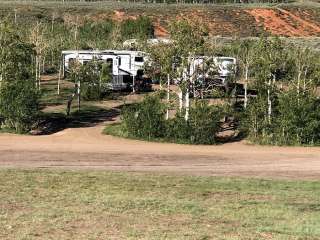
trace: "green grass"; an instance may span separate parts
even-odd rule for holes
[[[169,143],[184,144],[193,144],[191,143],[183,140],[166,138],[150,138],[135,137],[131,135],[130,135],[125,131],[123,129],[121,122],[114,122],[116,123],[107,124],[103,130],[103,134],[109,135],[117,137],[130,139],[137,140],[155,142]]]
[[[296,181],[278,181],[228,178],[198,177],[155,175],[149,174],[126,174],[120,173],[75,171],[71,172],[39,170],[0,170],[0,239],[320,239],[320,182]]]
[[[127,138],[129,136],[123,131],[121,123],[117,122],[115,123],[114,123],[106,125],[103,131],[103,134],[115,136],[119,137],[123,137]]]

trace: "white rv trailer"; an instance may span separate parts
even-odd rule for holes
[[[190,62],[190,67],[189,71],[190,75],[193,75],[197,70],[198,72],[198,68],[202,68],[204,63],[209,60],[210,64],[212,64],[212,68],[215,68],[218,74],[214,77],[218,80],[220,80],[222,85],[225,84],[225,80],[236,72],[236,66],[237,62],[235,58],[231,57],[212,57],[210,60],[210,57],[206,56],[197,56],[189,60]],[[207,75],[209,74],[199,72],[201,73],[198,74],[202,77],[206,78],[211,77]],[[206,76],[201,76],[204,74]]]
[[[144,64],[146,61],[147,57],[146,53],[138,51],[114,50],[70,50],[66,51],[62,51],[63,73],[65,74],[70,71],[70,66],[73,61],[77,61],[83,64],[94,59],[104,61],[110,63],[111,65],[113,79],[112,83],[110,87],[114,90],[119,90],[134,86],[133,85],[135,80],[139,81],[143,79],[143,74]]]
[[[216,88],[221,88],[226,91],[230,91],[230,86],[232,86],[232,81],[228,78],[235,75],[236,71],[236,59],[231,57],[218,57],[200,56],[196,56],[188,59],[189,67],[188,72],[196,81],[192,82],[191,89],[193,96],[202,98],[207,94],[211,95]]]
[[[148,45],[152,46],[162,44],[168,44],[173,43],[173,40],[172,40],[168,38],[153,38],[151,39],[147,39],[145,43]],[[137,39],[129,39],[123,42],[123,47],[131,49],[133,49],[137,47],[139,43],[139,40]]]

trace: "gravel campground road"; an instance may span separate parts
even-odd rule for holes
[[[215,146],[195,146],[137,141],[102,135],[103,123],[94,127],[74,128],[68,128],[54,134],[41,136],[37,136],[6,134],[0,134],[0,168],[43,168],[76,169],[110,170],[119,171],[146,172],[176,173],[196,175],[215,176],[229,176],[286,179],[320,179],[320,148],[255,146],[246,144],[242,142],[231,143]]]

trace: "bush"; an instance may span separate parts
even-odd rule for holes
[[[284,145],[308,144],[312,145],[320,141],[320,102],[312,94],[308,93],[302,94],[298,97],[296,91],[291,90],[291,91],[282,94],[279,98],[279,106],[277,107],[278,113],[274,128],[275,130],[275,139],[273,142],[277,144]]]
[[[208,101],[196,101],[194,105],[190,109],[189,119],[187,122],[181,114],[177,114],[175,118],[168,121],[167,126],[166,133],[167,138],[175,141],[176,142],[183,142],[195,144],[212,144],[216,143],[216,135],[220,128],[220,120],[222,116],[223,110],[219,107],[213,106],[209,106]]]
[[[81,98],[84,100],[100,100],[104,94],[107,90],[107,84],[113,79],[110,75],[109,69],[107,64],[94,60],[82,65],[77,63],[71,67],[71,80],[76,83],[76,82],[80,81],[81,85]]]
[[[121,27],[121,35],[123,39],[135,38],[139,38],[143,39],[150,38],[154,37],[154,28],[151,20],[147,17],[142,16],[134,20],[132,19],[128,19],[122,22]]]
[[[273,107],[273,111],[270,122],[267,116],[267,100],[259,96],[255,101],[251,102],[242,119],[242,129],[248,134],[249,139],[260,144],[289,145],[297,145],[306,144],[313,145],[320,142],[320,102],[310,92],[301,93],[298,98],[296,90],[290,90],[278,94],[278,98]]]
[[[37,90],[35,90],[35,85],[33,73],[34,66],[32,60],[35,56],[34,46],[26,42],[22,41],[21,36],[17,32],[16,28],[5,23],[0,23],[0,63],[1,67],[0,72],[1,77],[0,90],[0,105],[1,127],[11,128],[20,133],[29,131],[35,123],[39,112],[38,99],[39,101],[39,95]]]
[[[121,116],[123,123],[124,130],[127,131],[129,136],[133,137],[150,139],[163,137],[165,129],[165,121],[164,117],[165,111],[165,106],[161,102],[159,96],[147,96],[142,102],[125,107],[123,111]]]
[[[219,123],[222,115],[222,109],[218,107],[210,106],[207,101],[198,101],[190,109],[190,117],[188,121],[186,121],[182,113],[178,113],[173,119],[165,120],[165,104],[161,103],[160,96],[147,96],[142,102],[126,107],[123,111],[121,116],[122,120],[122,132],[126,132],[129,137],[139,138],[151,140],[152,139],[163,139],[171,142],[199,144],[212,144],[216,142],[216,133],[219,131],[220,127]]]
[[[2,124],[3,126],[14,130],[19,133],[23,133],[29,131],[36,123],[37,118],[39,113],[39,106],[38,102],[39,98],[39,93],[33,87],[31,82],[25,81],[16,81],[4,84],[1,89],[0,96],[0,114],[3,118]]]
[[[260,96],[256,96],[258,97],[252,101],[248,106],[245,112],[241,114],[240,121],[240,129],[244,134],[248,136],[250,140],[254,142],[258,142],[261,144],[268,144],[270,140],[270,137],[272,133],[271,125],[269,123],[267,115],[267,102],[265,98]]]
[[[84,82],[81,87],[81,98],[84,100],[92,101],[96,100],[100,100],[102,95],[100,87],[98,84],[93,84],[88,82]]]

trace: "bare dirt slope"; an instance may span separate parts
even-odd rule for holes
[[[51,135],[41,136],[27,136],[4,134],[0,134],[0,168],[47,168],[80,169],[112,170],[127,171],[136,171],[169,172],[197,175],[230,176],[300,179],[320,179],[320,148],[284,147],[268,147],[247,145],[243,142],[233,143],[217,146],[197,146],[157,143],[146,142],[122,139],[114,137],[102,135],[103,123],[93,127],[69,128]]]
[[[319,36],[320,32],[320,23],[312,19],[310,11],[299,11],[295,9],[287,10],[279,8],[273,9],[259,8],[254,9],[250,9],[245,11],[254,17],[257,24],[261,24],[265,31],[269,32],[275,35],[297,37]]]
[[[182,18],[194,21],[198,24],[204,23],[208,26],[211,36],[240,37],[249,37],[258,36],[266,33],[280,36],[301,37],[320,37],[320,15],[319,4],[315,3],[309,4],[297,4],[263,5],[259,6],[247,5],[200,5],[151,4],[133,3],[109,1],[99,2],[68,2],[68,4],[60,2],[41,1],[15,2],[6,1],[0,3],[0,17],[12,16],[16,11],[18,19],[30,22],[36,22],[40,19],[51,21],[53,14],[56,16],[57,21],[61,21],[67,24],[72,24],[76,22],[80,24],[84,23],[88,19],[94,21],[103,21],[107,19],[111,19],[115,21],[123,21],[127,19],[135,19],[139,16],[147,16],[152,19],[157,37],[168,37],[169,23],[173,20]]]
[[[159,13],[155,14],[145,13],[136,13],[129,10],[116,10],[113,14],[113,19],[117,21],[121,21],[129,18],[133,19],[137,17],[137,15],[147,15],[153,19],[155,30],[155,35],[158,37],[164,37],[168,36],[168,22],[169,22],[175,19],[186,19],[192,21],[196,21],[200,23],[204,22],[208,27],[211,35],[232,36],[257,36],[262,33],[269,33],[276,36],[299,37],[316,37],[320,36],[320,31],[319,12],[309,8],[297,8],[293,7],[285,8],[250,8],[246,9],[240,8],[210,8],[179,9],[181,11],[166,13],[168,14]]]

